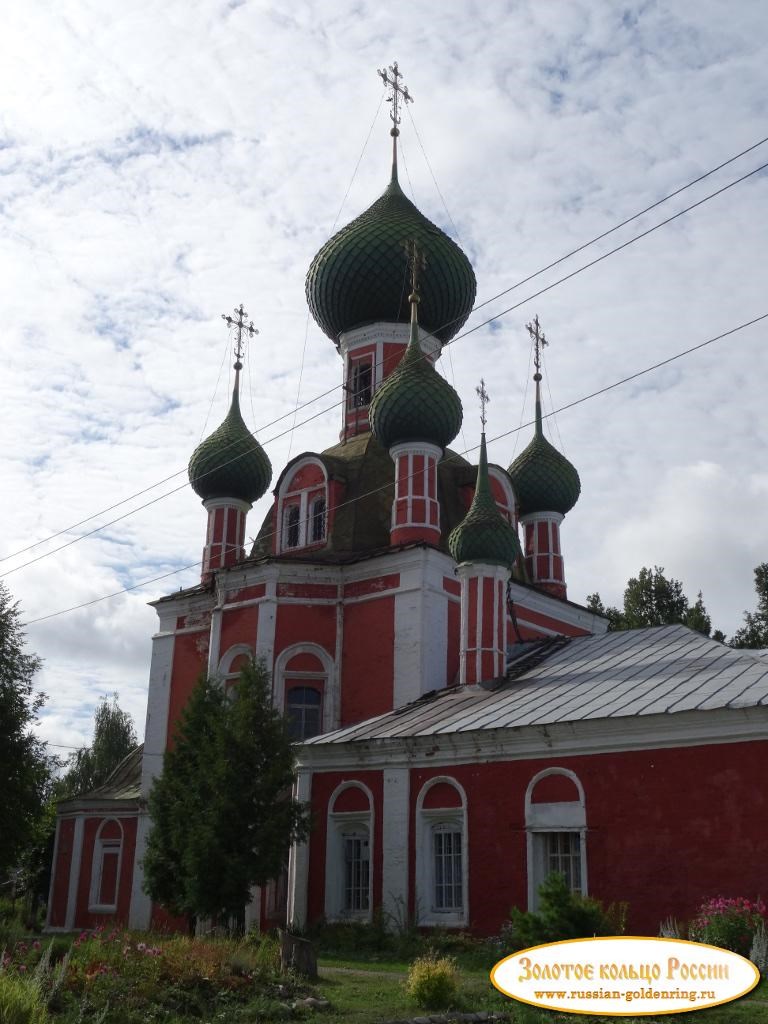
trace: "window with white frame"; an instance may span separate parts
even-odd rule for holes
[[[293,686],[287,691],[286,700],[286,714],[290,739],[296,743],[319,734],[322,730],[322,693],[316,686]]]
[[[117,908],[117,901],[122,854],[123,832],[121,823],[116,819],[108,819],[102,823],[97,833],[94,845],[89,896],[89,912],[114,913]]]
[[[372,397],[373,385],[373,366],[370,355],[351,360],[350,365],[347,385],[348,401],[348,407],[351,409],[364,407],[369,405]]]
[[[417,797],[416,818],[416,870],[418,921],[419,925],[462,926],[468,922],[467,889],[467,855],[466,798],[463,790],[455,780],[441,777],[426,783]]]
[[[278,512],[280,528],[277,539],[277,552],[286,551],[324,543],[326,539],[328,524],[328,496],[326,471],[322,463],[315,457],[305,457],[288,470],[278,489]]]
[[[586,852],[586,809],[583,787],[575,774],[567,769],[551,768],[537,774],[530,782],[526,794],[525,808],[528,854],[528,905],[531,910],[539,909],[539,888],[552,873],[562,874],[570,891],[580,895],[587,895]]]
[[[373,839],[372,794],[362,783],[341,783],[330,799],[327,827],[325,913],[328,920],[370,920],[372,908],[372,887],[373,883],[372,854]]]

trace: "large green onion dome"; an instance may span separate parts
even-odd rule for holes
[[[257,440],[248,429],[240,413],[238,388],[236,384],[227,417],[219,427],[199,445],[191,457],[188,468],[189,479],[192,487],[203,500],[219,498],[235,498],[251,504],[263,496],[270,484],[272,473],[270,460]]]
[[[482,433],[480,454],[475,492],[469,511],[461,522],[451,533],[448,539],[448,547],[456,563],[471,562],[501,565],[511,569],[522,553],[516,530],[502,515],[491,492],[488,470],[485,434]]]
[[[326,242],[312,261],[306,279],[306,297],[312,315],[323,331],[336,343],[341,332],[375,322],[407,322],[409,318],[407,281],[403,245],[414,238],[427,259],[429,272],[423,288],[420,315],[421,326],[444,343],[450,340],[465,322],[472,308],[476,292],[476,281],[470,262],[456,243],[438,227],[429,221],[405,195],[394,174],[384,194],[368,209]]]
[[[534,438],[522,453],[513,461],[508,470],[519,506],[519,512],[521,516],[539,512],[553,511],[564,515],[572,509],[578,500],[581,488],[579,475],[576,468],[543,436],[541,406],[538,396],[538,384],[537,380],[536,421]]]
[[[436,370],[429,359],[423,352],[419,343],[415,301],[413,301],[410,339],[400,363],[374,394],[369,409],[369,422],[374,436],[387,449],[399,443],[413,441],[429,442],[445,449],[458,434],[462,423],[462,407],[460,398],[454,389]]]

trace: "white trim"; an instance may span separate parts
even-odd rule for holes
[[[537,889],[546,876],[539,862],[540,846],[537,837],[549,832],[579,833],[579,859],[581,882],[581,895],[588,896],[586,834],[587,826],[586,805],[584,788],[576,773],[569,769],[557,766],[551,766],[536,773],[529,782],[525,794],[526,851],[527,857],[526,872],[528,909],[532,911],[538,908],[538,896]],[[533,803],[531,798],[537,784],[543,779],[552,776],[565,777],[575,785],[578,795],[578,800],[568,801]]]
[[[315,643],[296,643],[282,650],[275,659],[273,679],[273,704],[282,715],[286,712],[286,696],[285,683],[287,663],[294,657],[300,654],[309,654],[317,658],[323,667],[319,672],[306,671],[290,672],[290,676],[322,682],[321,732],[326,733],[336,726],[333,717],[337,701],[331,690],[336,677],[334,659],[326,649]]]
[[[255,658],[254,651],[252,647],[246,643],[237,643],[229,647],[220,659],[215,671],[215,675],[223,681],[231,672],[231,666],[239,655],[245,655],[252,660]]]
[[[307,922],[308,884],[310,838],[303,842],[293,844],[289,852],[288,879],[287,926],[303,929]],[[312,772],[299,769],[294,787],[294,798],[304,805],[309,805],[311,794]]]
[[[343,332],[339,335],[338,346],[346,367],[348,355],[359,348],[375,345],[383,351],[384,344],[398,344],[407,345],[410,337],[410,324],[399,322],[374,322],[374,323]],[[442,343],[435,337],[419,326],[419,340],[421,349],[434,363],[442,351]],[[376,387],[381,381],[381,376],[375,381]]]
[[[129,929],[145,931],[150,929],[152,901],[143,888],[143,859],[146,852],[148,837],[151,827],[151,820],[147,811],[143,811],[138,814],[135,851],[128,924]]]
[[[467,797],[463,787],[453,776],[441,775],[428,780],[422,787],[417,797],[415,815],[416,841],[416,888],[415,897],[418,925],[425,926],[466,927],[469,919],[469,849],[467,817]],[[434,851],[432,842],[435,827],[443,824],[454,826],[462,833],[462,906],[460,910],[438,911],[432,906],[434,889]],[[458,793],[461,805],[444,808],[423,808],[424,800],[428,792],[436,785],[445,783],[451,786]]]
[[[583,608],[534,588],[521,586],[511,579],[510,584],[510,595],[516,607],[539,614],[592,634],[599,635],[606,633],[609,624],[606,618]]]
[[[70,871],[65,918],[65,930],[70,931],[74,929],[77,909],[77,896],[81,869],[85,819],[81,815],[75,818],[70,867]]]
[[[277,526],[276,549],[277,553],[292,552],[326,543],[328,532],[328,475],[325,465],[319,457],[314,455],[305,455],[287,468],[277,491]],[[309,493],[313,493],[313,500],[322,496],[326,504],[325,532],[322,540],[313,541],[310,536],[311,528],[309,506]],[[323,481],[289,492],[288,486],[302,469],[310,465],[320,469]],[[286,513],[295,506],[298,498],[299,517],[298,524],[298,544],[289,546],[286,541]]]
[[[391,768],[383,772],[382,882],[382,908],[387,926],[396,931],[406,928],[408,917],[409,829],[409,800],[410,772],[408,768]]]
[[[61,827],[63,819],[62,816],[57,814],[55,832],[54,845],[52,857],[52,865],[49,885],[49,889],[46,912],[45,931],[53,930],[50,921],[53,906],[54,884],[59,870],[58,859],[59,844]],[[63,931],[63,926],[58,926],[57,931],[59,927]]]
[[[506,500],[505,510],[509,515],[509,521],[517,534],[517,528],[515,520],[515,513],[517,505],[517,500],[511,480],[507,472],[501,467],[497,465],[489,463],[488,468],[489,476],[500,484],[504,493]],[[498,508],[500,504],[496,501]]]
[[[94,840],[91,864],[91,874],[89,890],[88,911],[92,913],[116,913],[119,895],[124,845],[125,839],[123,825],[119,818],[107,818],[101,823]],[[112,852],[117,844],[117,868],[115,882],[114,902],[105,904],[99,902],[105,854]],[[102,840],[102,833],[107,825],[116,822],[120,830],[120,840]]]
[[[324,909],[326,919],[330,921],[345,921],[349,920],[368,921],[372,920],[375,860],[375,814],[373,793],[368,786],[357,780],[348,780],[337,785],[328,801],[326,820],[326,851]],[[342,852],[343,830],[358,829],[366,829],[368,837],[369,865],[368,909],[358,911],[345,911],[344,906],[344,886]],[[347,790],[357,788],[366,794],[368,801],[368,810],[343,812],[333,810],[338,797]]]

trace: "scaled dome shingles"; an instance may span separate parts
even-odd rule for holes
[[[422,327],[445,343],[459,331],[472,309],[476,292],[476,283],[471,264],[459,246],[421,213],[402,191],[394,178],[381,197],[368,209],[325,243],[311,263],[306,280],[306,298],[312,314],[321,329],[335,342],[341,333],[372,322],[408,322],[410,314],[408,299],[408,269],[404,244],[414,238],[427,258],[427,267],[422,279],[419,318]]]
[[[564,515],[572,509],[579,498],[581,487],[579,475],[575,467],[544,436],[537,433],[524,451],[513,461],[508,470],[519,506],[520,516],[538,512],[553,511]]]
[[[240,412],[238,396],[235,391],[227,417],[219,427],[199,445],[191,457],[188,468],[190,484],[203,501],[218,498],[235,498],[252,504],[265,493],[271,480],[272,470],[270,460],[257,440],[248,429]]]

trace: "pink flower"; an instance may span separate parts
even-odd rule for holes
[[[33,949],[38,950],[41,948],[41,943],[37,940],[33,942],[32,947]]]
[[[27,971],[27,968],[25,964],[20,964],[18,968],[19,972],[23,973]]]

